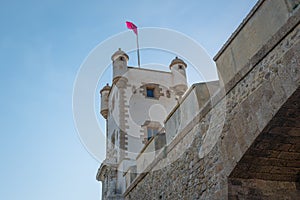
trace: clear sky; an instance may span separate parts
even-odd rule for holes
[[[207,51],[209,55],[213,57],[237,27],[256,2],[256,0],[243,1],[239,0],[188,0],[116,1],[101,1],[92,0],[86,1],[72,0],[29,0],[25,1],[9,0],[1,0],[0,5],[0,50],[1,70],[0,75],[1,101],[0,172],[0,199],[11,200],[27,199],[32,200],[66,200],[99,199],[101,195],[100,184],[95,179],[96,171],[100,164],[83,147],[77,134],[73,119],[72,106],[72,98],[73,84],[80,66],[91,50],[97,45],[109,37],[126,30],[125,20],[133,21],[140,27],[159,27],[173,29],[189,36],[202,45]],[[98,149],[104,155],[104,145]]]

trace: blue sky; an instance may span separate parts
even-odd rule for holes
[[[107,38],[126,30],[125,21],[129,20],[133,21],[140,27],[159,27],[173,29],[189,36],[202,45],[207,51],[210,56],[214,56],[231,34],[237,27],[256,2],[255,0],[242,1],[238,0],[216,1],[193,0],[187,1],[180,0],[126,1],[107,1],[49,0],[39,1],[35,0],[21,1],[12,0],[8,1],[2,0],[0,4],[0,27],[1,95],[0,101],[2,110],[1,119],[0,154],[1,158],[0,173],[0,199],[61,200],[100,199],[100,184],[94,179],[99,164],[85,149],[79,140],[73,120],[72,105],[72,94],[74,81],[81,64],[93,48]],[[104,146],[100,146],[99,151],[104,155]]]

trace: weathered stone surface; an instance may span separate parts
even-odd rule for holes
[[[300,109],[300,103],[296,108],[294,102],[300,100],[300,87],[293,94],[285,103],[283,107],[279,110],[250,147],[239,162],[239,163],[232,173],[230,177],[240,178],[241,176],[259,179],[296,182],[299,177],[300,167],[299,163],[300,159],[299,143],[300,139],[300,130],[297,128],[300,124],[300,116],[296,114]],[[294,121],[293,126],[289,123],[285,123],[290,120]],[[247,165],[247,171],[242,167]],[[288,109],[291,105],[294,109]],[[284,123],[277,123],[280,121]]]
[[[300,143],[299,139],[300,83],[300,25],[296,26],[299,22],[300,11],[296,9],[291,10],[287,8],[286,1],[273,0],[260,1],[251,17],[217,58],[221,75],[226,77],[225,81],[226,94],[212,97],[212,102],[195,114],[194,119],[174,135],[174,140],[168,140],[164,158],[156,158],[151,170],[137,178],[124,194],[125,199],[278,199],[298,199],[300,190],[297,186],[299,179]],[[154,166],[166,166],[162,168]]]
[[[278,199],[293,200],[299,198],[300,193],[297,191],[296,186],[294,182],[285,182],[273,181],[269,181],[254,179],[230,179],[229,182],[230,187],[229,188],[229,193],[228,198],[231,199],[247,199],[251,200],[258,199],[270,199],[268,200]]]

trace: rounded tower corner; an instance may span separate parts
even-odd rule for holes
[[[100,112],[102,116],[106,119],[107,119],[108,115],[108,99],[109,93],[111,89],[111,88],[107,82],[106,86],[105,86],[100,90],[101,98],[101,105]]]
[[[184,61],[176,56],[175,59],[172,60],[170,65],[169,66],[170,69],[173,76],[173,82],[174,86],[173,86],[176,96],[178,96],[180,99],[187,89],[188,88],[187,83],[186,71],[187,65]]]
[[[120,47],[111,57],[111,59],[113,63],[113,83],[117,82],[119,78],[123,76],[127,71],[128,68],[127,63],[128,65],[129,56],[123,51],[122,51]]]
[[[176,56],[171,62],[169,66],[170,69],[173,70],[171,69],[182,70],[186,70],[187,66],[187,64],[181,59]]]

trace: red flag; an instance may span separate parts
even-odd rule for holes
[[[138,35],[137,26],[135,25],[131,22],[126,21],[126,24],[127,28],[133,30],[136,35]]]

